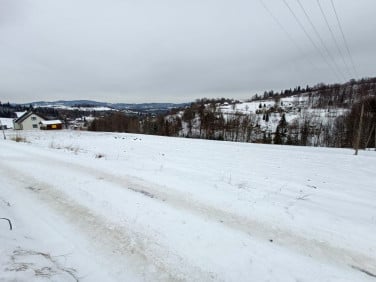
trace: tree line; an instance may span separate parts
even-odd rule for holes
[[[260,99],[259,109],[252,113],[247,113],[236,111],[236,105],[239,101],[224,98],[216,99],[198,99],[188,107],[172,110],[164,114],[157,115],[129,116],[121,112],[111,113],[101,118],[94,119],[88,130],[101,131],[110,131],[196,138],[242,142],[270,143],[288,145],[339,147],[355,147],[354,139],[358,132],[361,105],[364,105],[363,125],[360,134],[360,147],[376,147],[376,78],[358,80],[353,80],[343,84],[326,85],[320,84],[313,87],[296,88],[290,92],[275,93],[270,97],[274,102],[274,106],[266,107]],[[299,97],[306,97],[306,106],[310,109],[318,109],[321,114],[325,113],[326,117],[317,116],[311,111],[298,107],[291,109],[282,105],[281,98],[290,96]],[[298,118],[288,121],[286,115],[288,110],[295,111]],[[224,105],[235,110],[227,112],[220,109]],[[335,111],[342,108],[344,111]]]

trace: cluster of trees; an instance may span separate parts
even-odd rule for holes
[[[165,115],[160,115],[156,116],[152,115],[128,115],[122,112],[111,112],[106,115],[95,119],[89,124],[88,130],[93,131],[123,132],[134,133],[148,134],[152,135],[173,136],[177,136],[178,131],[182,129],[181,118],[165,118]]]
[[[205,106],[205,104],[195,102],[197,103],[191,105],[189,108],[185,109],[181,120],[187,125],[188,130],[179,134],[185,137],[210,139],[221,140],[236,141],[251,142],[251,134],[256,124],[256,117],[253,115],[247,115],[237,112],[225,115],[219,108],[217,103],[212,103]]]
[[[9,102],[5,103],[4,104],[0,102],[0,117],[11,118],[15,118],[17,117],[15,113],[16,112],[23,112],[32,109],[32,107],[31,105],[23,106],[25,105],[20,105],[10,104]]]
[[[63,109],[59,109],[51,107],[36,107],[34,108],[32,104],[29,105],[11,104],[9,102],[5,103],[0,103],[0,117],[12,118],[16,118],[16,112],[23,112],[31,110],[43,117],[50,119],[59,119],[63,120],[69,118],[67,119],[71,119],[80,118],[84,116],[96,116],[103,113],[98,112],[94,111],[84,111],[76,109],[75,110]]]
[[[279,108],[259,114],[245,114],[238,112],[226,114],[219,110],[217,103],[206,104],[202,102],[196,102],[186,109],[176,110],[165,115],[151,116],[129,116],[120,112],[112,113],[104,117],[95,119],[90,125],[89,130],[137,133],[168,136],[175,136],[244,142],[255,142],[259,143],[310,146],[345,147],[354,147],[359,126],[361,107],[363,107],[362,129],[360,135],[360,148],[375,147],[376,139],[376,96],[368,96],[355,103],[347,113],[324,123],[318,118],[307,113],[300,116],[302,117],[287,123],[285,115]],[[275,130],[260,128],[261,115],[263,120],[269,119],[269,115],[274,118],[279,117],[279,121]]]
[[[254,126],[254,122],[250,116],[245,116],[239,113],[225,117],[219,110],[218,105],[226,103],[233,104],[238,102],[231,99],[208,99],[204,98],[196,101],[188,107],[184,109],[174,109],[166,113],[158,115],[133,115],[131,116],[121,112],[111,113],[110,114],[94,120],[90,125],[88,129],[94,131],[107,131],[137,133],[168,136],[181,136],[195,138],[200,138],[237,141],[250,141],[250,134]],[[182,133],[183,125],[187,127],[187,133]],[[248,135],[248,139],[243,137]]]
[[[300,118],[288,123],[283,114],[274,133],[270,134],[264,133],[262,143],[268,143],[292,145],[336,147],[345,148],[354,148],[358,146],[362,148],[376,147],[376,96],[368,96],[355,103],[348,112],[324,123],[321,120],[309,115],[304,115]],[[356,144],[358,135],[359,137],[359,144]],[[363,106],[363,115],[361,109]]]
[[[376,96],[369,96],[354,104],[349,113],[336,119],[332,129],[333,138],[329,145],[335,147],[357,147],[356,138],[359,134],[359,148],[376,147]]]
[[[100,131],[119,132],[140,133],[139,127],[139,121],[137,117],[133,116],[127,116],[120,112],[115,112],[104,117],[98,118],[92,121],[88,129],[92,131]]]

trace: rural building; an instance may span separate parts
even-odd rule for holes
[[[14,129],[19,130],[24,130],[39,129],[42,121],[44,121],[46,120],[42,117],[36,114],[31,111],[27,112],[21,116],[14,120]]]
[[[41,121],[40,129],[45,130],[58,130],[62,129],[62,121],[58,120],[44,120],[46,121]]]

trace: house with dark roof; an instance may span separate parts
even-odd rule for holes
[[[40,127],[42,123],[42,121],[45,121],[45,119],[39,115],[31,111],[25,113],[24,114],[13,121],[14,127],[14,129],[19,130],[25,130],[40,129]]]

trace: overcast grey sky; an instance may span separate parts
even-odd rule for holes
[[[83,99],[116,102],[187,102],[204,97],[230,97],[242,99],[269,89],[278,90],[307,84],[343,82],[352,78],[375,76],[376,56],[376,0],[333,0],[345,35],[356,72],[352,67],[330,0],[319,0],[338,45],[334,41],[316,0],[300,0],[301,7],[298,0],[61,0],[0,0],[0,102],[19,102]],[[285,3],[290,7],[309,35],[311,41],[301,28]],[[319,34],[319,38],[303,11],[302,6]],[[267,9],[278,19],[279,25],[273,18]]]

